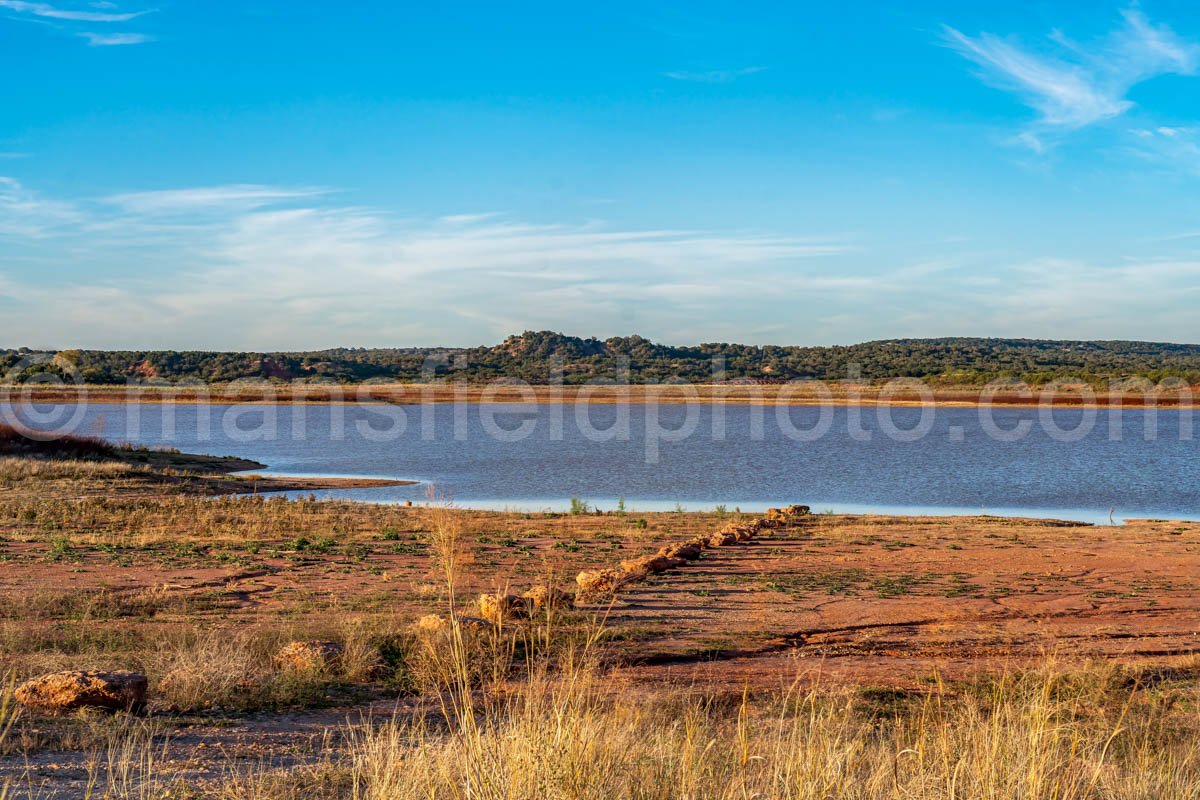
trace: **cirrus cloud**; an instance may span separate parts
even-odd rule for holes
[[[326,190],[242,184],[129,193],[54,204],[8,178],[0,187],[0,339],[45,345],[64,342],[109,347],[315,348],[333,343],[479,343],[528,327],[642,330],[669,338],[742,334],[766,286],[827,290],[810,264],[831,264],[851,248],[841,241],[740,231],[620,230],[601,223],[531,224],[493,213],[403,219],[376,208],[333,203]]]
[[[697,71],[680,70],[664,72],[665,77],[680,81],[715,84],[724,84],[731,83],[743,77],[765,71],[767,67],[761,66],[751,66],[737,69]]]
[[[48,199],[10,178],[0,178],[0,335],[4,346],[291,350],[334,346],[475,345],[532,327],[602,335],[640,333],[665,342],[843,343],[871,338],[976,335],[1074,339],[1113,338],[1194,341],[1194,306],[1200,299],[1200,262],[1184,257],[1138,257],[1106,263],[1036,257],[1017,260],[959,252],[911,264],[835,237],[810,237],[753,232],[615,228],[602,223],[535,224],[492,213],[402,218],[377,208],[338,203],[328,190],[248,184],[170,189],[73,200]]]
[[[144,11],[119,13],[108,11],[95,11],[67,9],[40,2],[28,2],[24,0],[0,0],[0,7],[23,14],[50,19],[72,21],[99,22],[126,22],[150,12]]]
[[[1058,30],[1051,33],[1041,48],[1029,47],[1012,38],[1002,38],[987,32],[971,37],[950,26],[943,26],[943,42],[979,68],[981,78],[990,84],[1013,93],[1039,114],[1037,122],[1015,138],[1035,150],[1044,150],[1046,134],[1075,130],[1123,115],[1135,106],[1127,95],[1134,85],[1161,75],[1194,75],[1200,65],[1200,46],[1177,35],[1168,26],[1152,24],[1142,12],[1133,7],[1122,12],[1123,25],[1101,39],[1085,44],[1074,42]]]
[[[96,2],[86,9],[64,7],[43,2],[34,2],[30,0],[0,0],[0,8],[14,13],[16,19],[50,24],[88,42],[89,46],[97,47],[137,45],[154,40],[152,36],[136,32],[107,32],[92,30],[79,30],[77,23],[96,23],[105,24],[129,22],[153,12],[149,10],[124,12],[116,10],[117,6],[109,2]]]
[[[88,40],[88,44],[92,46],[119,46],[139,44],[152,41],[152,37],[144,34],[132,33],[110,33],[80,32],[79,36]]]

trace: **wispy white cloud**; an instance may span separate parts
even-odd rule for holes
[[[72,204],[43,198],[11,177],[0,176],[0,236],[19,237],[33,239],[48,237],[65,226],[78,222],[81,216]]]
[[[110,34],[91,32],[80,32],[79,36],[88,40],[88,44],[92,46],[118,46],[139,44],[152,41],[152,37],[144,34],[132,33],[114,33]]]
[[[692,71],[681,70],[665,72],[665,76],[674,80],[715,84],[725,84],[733,82],[740,78],[765,71],[767,68],[763,66],[751,66],[738,69],[726,70]]]
[[[1008,41],[986,34],[973,39],[950,27],[945,28],[947,40],[964,56],[985,68],[984,77],[1022,94],[1025,100],[1041,114],[1042,121],[1050,125],[1078,127],[1121,114],[1132,105],[1123,98],[1124,90],[1101,85],[1093,74],[1081,67],[1058,59],[1033,54]]]
[[[1051,32],[1042,48],[1030,48],[1011,38],[1002,38],[985,32],[973,38],[948,25],[943,28],[945,43],[981,69],[981,78],[1000,88],[1013,92],[1040,115],[1036,125],[1016,138],[1037,151],[1045,148],[1044,135],[1051,132],[1075,130],[1123,115],[1135,105],[1126,97],[1133,86],[1152,77],[1169,74],[1194,75],[1200,62],[1200,46],[1177,35],[1168,26],[1152,24],[1140,10],[1130,8],[1122,13],[1123,24],[1104,38],[1087,44],[1075,43],[1059,31]]]
[[[463,214],[449,215],[441,217],[440,220],[445,223],[451,225],[462,225],[475,223],[501,216],[498,212],[483,212],[485,213]]]
[[[977,294],[978,301],[988,303],[994,316],[1005,315],[1015,324],[1032,330],[1045,326],[1048,319],[1055,319],[1058,327],[1065,330],[1110,331],[1104,338],[1165,339],[1188,342],[1197,341],[1192,309],[1200,297],[1200,261],[1140,260],[1135,262],[1099,265],[1069,259],[1043,258],[1015,265],[1002,278],[1020,287],[1020,291],[997,292],[982,286]],[[1169,305],[1162,302],[1167,296],[1174,299]]]
[[[1152,242],[1174,242],[1195,239],[1200,239],[1200,230],[1190,230],[1166,236],[1158,237],[1148,240]]]
[[[287,188],[248,184],[235,184],[218,186],[122,193],[105,198],[105,202],[122,208],[127,211],[142,214],[170,214],[206,210],[245,210],[278,203],[282,201],[316,197],[330,190],[313,187]]]
[[[0,0],[0,10],[14,12],[9,16],[29,22],[38,22],[80,39],[86,40],[89,46],[95,47],[139,45],[153,40],[152,36],[138,32],[111,32],[82,29],[84,25],[125,23],[150,14],[152,10],[121,12],[115,3],[103,1],[89,3],[87,8],[69,7],[29,0]]]
[[[1160,126],[1153,128],[1138,128],[1131,131],[1135,141],[1128,151],[1133,155],[1161,168],[1178,173],[1182,171],[1193,176],[1200,175],[1200,126]]]
[[[68,21],[97,22],[125,22],[150,13],[149,11],[123,12],[67,9],[40,2],[28,2],[24,0],[0,0],[0,8],[43,18]],[[113,8],[112,4],[104,4],[104,8]]]
[[[31,342],[70,341],[110,346],[147,344],[147,330],[163,346],[262,347],[315,347],[332,343],[479,342],[499,337],[520,326],[606,331],[646,330],[669,338],[733,335],[737,323],[724,314],[730,308],[754,308],[767,286],[780,287],[779,274],[835,259],[849,250],[844,242],[738,231],[620,230],[602,224],[542,225],[519,222],[497,214],[461,214],[425,219],[400,219],[377,209],[333,203],[317,189],[244,185],[138,192],[63,205],[75,218],[67,225],[25,189],[13,183],[14,202],[0,207],[0,284],[6,285],[5,313],[0,316],[0,340]],[[73,280],[53,269],[54,280],[40,280],[45,271],[26,263],[71,265]],[[805,290],[825,291],[815,275]],[[169,330],[153,323],[171,320]]]
[[[603,335],[636,332],[667,342],[723,341],[838,342],[898,336],[997,335],[1069,338],[1195,339],[1194,308],[1200,297],[1200,261],[1143,259],[1105,263],[1060,259],[1007,260],[1005,254],[946,254],[934,260],[896,261],[838,238],[772,235],[759,232],[616,228],[600,223],[565,225],[530,224],[492,213],[411,219],[341,202],[321,190],[251,184],[132,193],[90,200],[55,201],[8,179],[0,179],[0,342],[38,346],[170,347],[293,349],[335,345],[479,344],[528,327]]]

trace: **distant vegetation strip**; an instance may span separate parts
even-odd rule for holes
[[[535,384],[562,383],[570,385],[602,380],[634,384],[739,382],[770,383],[799,379],[880,381],[900,377],[919,378],[940,385],[979,385],[1004,377],[1040,386],[1067,379],[1099,384],[1118,379],[1178,380],[1200,385],[1200,345],[1117,341],[1061,341],[971,338],[901,339],[833,347],[759,346],[722,343],[680,346],[658,344],[639,336],[587,339],[543,331],[511,336],[499,345],[470,348],[348,348],[288,353],[64,350],[44,353],[25,348],[0,351],[0,381],[17,384],[48,372],[95,385],[121,385],[131,381],[171,383],[185,382],[222,383],[246,379],[277,382],[324,381],[353,384],[369,381],[416,382],[447,379],[474,383],[510,378]]]

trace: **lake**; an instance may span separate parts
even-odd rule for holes
[[[146,446],[168,446],[191,452],[234,455],[261,461],[275,474],[385,477],[418,480],[420,485],[317,493],[323,496],[378,502],[423,501],[431,484],[463,506],[535,510],[567,508],[571,497],[611,510],[622,498],[629,510],[710,509],[719,504],[747,509],[799,502],[818,510],[1051,516],[1094,521],[1140,517],[1200,519],[1200,459],[1195,438],[1196,410],[903,407],[894,408],[637,405],[119,405],[92,404],[85,407],[21,407],[16,416],[35,427],[52,430],[70,419],[73,430]]]

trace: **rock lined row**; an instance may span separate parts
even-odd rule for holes
[[[716,533],[664,546],[657,553],[624,560],[618,567],[580,572],[576,579],[577,591],[574,596],[557,588],[543,585],[535,586],[519,595],[504,592],[480,595],[477,601],[478,617],[461,616],[456,619],[463,627],[498,626],[509,620],[528,619],[541,609],[572,608],[576,602],[588,602],[611,597],[628,585],[642,580],[651,575],[680,567],[699,558],[704,550],[748,541],[763,531],[789,524],[810,513],[808,506],[793,505],[782,509],[770,508],[765,517],[730,524]],[[433,633],[445,631],[450,621],[438,614],[430,614],[419,620],[415,626],[418,632]]]
[[[699,558],[704,550],[732,545],[750,540],[765,531],[793,523],[811,512],[808,506],[792,505],[784,508],[770,508],[765,516],[745,522],[733,522],[711,535],[695,537],[683,542],[665,546],[654,554],[622,561],[619,568],[581,571],[576,578],[578,589],[576,598],[580,603],[611,598],[624,587],[642,580],[650,575],[675,569]]]
[[[480,595],[477,602],[480,617],[496,625],[510,619],[531,618],[537,611],[569,608],[574,605],[574,597],[568,593],[553,586],[536,585],[520,595],[501,593]]]
[[[573,607],[575,600],[574,595],[552,586],[536,585],[520,595],[501,593],[480,595],[476,602],[478,617],[457,615],[455,619],[461,627],[471,629],[491,628],[510,620],[532,618],[537,611],[566,609]],[[428,614],[418,620],[414,627],[418,633],[439,633],[448,629],[450,620],[438,614]]]

